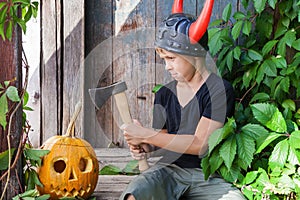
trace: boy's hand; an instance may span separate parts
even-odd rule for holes
[[[142,144],[142,146],[129,145],[130,152],[133,159],[134,158],[136,160],[142,160],[146,158],[148,158],[148,153],[146,153],[150,151],[150,145],[146,144]]]

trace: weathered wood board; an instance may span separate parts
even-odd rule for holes
[[[118,198],[131,180],[136,176],[118,175],[99,175],[98,182],[93,195],[97,197],[97,199],[106,200],[118,199]],[[124,148],[96,148],[95,151],[98,161],[99,161],[100,169],[107,165],[112,165],[124,169],[127,163],[133,160],[128,149]],[[159,157],[152,157],[148,159],[149,166],[152,166],[158,161]]]

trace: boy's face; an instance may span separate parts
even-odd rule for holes
[[[181,82],[189,81],[194,75],[196,71],[195,66],[194,68],[195,62],[195,58],[190,56],[184,56],[174,53],[162,49],[160,53],[160,57],[164,59],[165,63],[165,67],[170,73],[173,78],[178,81]]]

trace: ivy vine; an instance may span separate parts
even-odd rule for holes
[[[241,0],[241,11],[232,13],[232,5],[228,4],[223,11],[222,18],[217,20],[212,23],[209,30],[211,54],[215,57],[221,74],[234,85],[237,96],[236,114],[223,127],[212,134],[209,140],[209,154],[202,161],[202,166],[207,179],[210,175],[217,172],[228,181],[236,185],[248,199],[260,200],[265,199],[300,199],[300,193],[300,107],[300,2],[296,0]]]

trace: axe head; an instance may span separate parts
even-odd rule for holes
[[[125,91],[126,89],[127,91],[127,86],[125,82],[118,82],[111,85],[105,87],[95,88],[89,89],[89,92],[91,99],[96,107],[98,108],[96,109],[100,109],[101,107],[108,99],[109,98],[115,94],[117,94]]]

